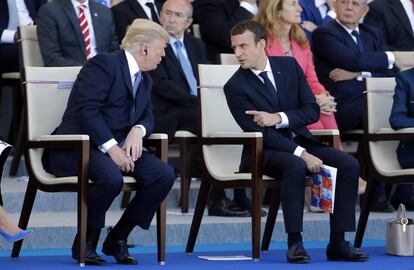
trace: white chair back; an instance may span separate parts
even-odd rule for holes
[[[24,66],[43,67],[44,63],[41,54],[37,34],[37,27],[34,25],[24,25],[20,27],[21,42],[23,63]]]
[[[238,65],[239,63],[235,55],[236,54],[222,53],[220,55],[220,63],[226,65]]]

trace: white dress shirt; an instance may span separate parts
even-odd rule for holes
[[[125,50],[124,50],[126,57],[130,74],[131,84],[134,85],[135,78],[137,73],[138,71],[139,73],[140,69],[133,55],[129,52]],[[105,153],[113,146],[118,144],[114,137],[100,146],[98,148],[104,153]],[[146,134],[146,128],[142,125],[137,125],[134,127],[139,127],[141,128],[143,133],[143,138]]]
[[[89,0],[88,0],[83,3],[78,2],[80,1],[75,0],[71,0],[73,6],[75,10],[77,16],[79,19],[79,12],[80,14],[79,6],[84,5],[86,6],[84,13],[88,23],[90,39],[91,43],[91,58],[97,54],[96,46],[97,46],[94,30],[91,14],[89,6]],[[95,17],[98,14],[94,14]]]
[[[9,22],[8,28],[4,30],[1,34],[0,43],[14,43],[14,36],[16,32],[17,26],[24,25],[33,24],[33,20],[30,16],[25,3],[24,0],[7,0],[8,4]],[[16,6],[12,9],[11,5],[15,5]],[[12,23],[10,21],[12,20],[16,20],[16,21]],[[17,14],[14,13],[17,11]],[[14,9],[15,7],[17,10]]]
[[[276,90],[277,92],[277,89],[275,81],[272,70],[270,64],[269,60],[267,57],[267,62],[264,70],[260,70],[252,69],[250,70],[262,81],[260,82],[264,83],[264,79],[259,75],[261,72],[266,71],[266,74]],[[284,112],[278,112],[278,113],[281,118],[281,123],[278,124],[274,127],[277,129],[284,128],[288,128],[289,126],[289,120],[287,116]],[[297,146],[297,147],[294,151],[293,155],[300,157],[302,153],[305,149],[301,146]]]
[[[257,3],[251,3],[244,1],[240,1],[240,7],[242,7],[246,9],[248,11],[254,15],[256,15],[258,11],[258,7]]]
[[[336,13],[334,10],[330,10],[328,11],[327,3],[326,0],[314,0],[315,4],[315,5],[318,9],[321,15],[322,19],[323,19],[327,16],[331,17],[332,19],[336,19],[337,14]]]

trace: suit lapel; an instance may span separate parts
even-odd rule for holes
[[[242,69],[242,72],[245,72],[248,81],[251,86],[259,93],[263,96],[275,111],[278,111],[278,105],[276,102],[275,98],[265,87],[264,83],[249,69]]]
[[[412,28],[405,10],[400,1],[395,0],[393,1],[388,1],[390,2],[392,11],[394,12],[396,16],[401,22],[404,28],[410,33],[413,38],[414,36],[413,30]]]
[[[129,5],[131,9],[135,14],[137,18],[149,19],[145,12],[141,6],[138,2],[137,0],[127,0]]]
[[[126,58],[125,51],[121,50],[119,54],[120,54],[119,56],[121,60],[122,68],[122,72],[124,79],[125,84],[131,95],[132,97],[133,95],[133,88],[131,79],[131,75],[129,69],[128,63]]]
[[[168,57],[176,66],[184,80],[186,80],[186,78],[184,72],[181,67],[181,65],[176,56],[173,50],[171,45],[169,43],[166,49],[166,57]]]
[[[131,120],[131,125],[132,125],[137,122],[137,121],[139,117],[142,113],[145,108],[144,104],[146,104],[149,94],[146,93],[149,91],[150,81],[149,76],[144,72],[142,72],[142,76],[140,84],[139,84],[136,96],[134,100],[134,104],[135,108],[134,114]]]
[[[197,81],[198,81],[197,63],[196,62],[195,51],[193,47],[191,41],[190,43],[188,38],[186,38],[186,34],[184,34],[184,46],[185,46],[188,57],[189,60],[194,74]]]
[[[101,39],[102,41],[102,37],[101,35],[102,31],[97,31],[99,30],[101,26],[100,19],[100,15],[101,15],[97,10],[97,4],[93,1],[89,1],[90,14],[91,16],[94,32],[95,39],[96,43],[96,47],[97,53],[102,52],[101,47],[100,49],[100,44],[102,44]]]
[[[351,36],[338,22],[334,21],[334,25],[336,26],[340,33],[342,33],[344,43],[348,46],[351,47],[353,47],[355,51],[359,52],[359,50],[358,46]],[[364,41],[363,39],[363,44],[365,44]]]
[[[70,21],[78,39],[80,46],[85,58],[86,58],[86,48],[84,40],[81,31],[78,17],[77,16],[76,12],[71,2],[72,1],[60,1],[62,5],[63,9],[67,15]]]

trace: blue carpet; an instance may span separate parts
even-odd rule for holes
[[[305,242],[305,246],[309,254],[312,258],[312,263],[304,265],[294,265],[286,263],[285,252],[285,243],[272,243],[271,247],[269,252],[261,254],[260,262],[246,261],[227,261],[223,262],[215,261],[206,261],[198,258],[199,255],[241,255],[250,256],[250,245],[245,244],[205,245],[196,245],[196,252],[191,255],[183,254],[184,247],[168,247],[167,252],[167,263],[163,266],[158,265],[153,248],[145,247],[137,247],[130,250],[136,257],[139,261],[138,269],[183,270],[204,270],[235,269],[239,270],[298,269],[339,270],[343,269],[350,270],[368,269],[377,270],[414,270],[414,257],[398,257],[386,255],[385,252],[384,241],[364,241],[364,250],[368,251],[370,255],[370,261],[362,263],[327,262],[325,256],[325,250],[326,242]],[[38,269],[79,269],[79,266],[70,257],[70,250],[64,249],[42,250],[24,250],[18,260],[14,261],[10,259],[10,250],[4,250],[0,252],[0,269],[21,269],[25,270]],[[99,269],[137,269],[137,266],[127,266],[117,265],[112,257],[105,257],[109,263],[105,266],[101,267],[88,266],[88,268]]]

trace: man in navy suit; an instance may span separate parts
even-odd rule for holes
[[[112,7],[115,24],[116,33],[120,41],[124,38],[127,28],[135,19],[139,18],[148,19],[153,21],[159,23],[159,12],[165,0],[125,0]]]
[[[141,186],[118,222],[108,235],[103,245],[102,253],[114,256],[119,264],[137,264],[137,260],[128,253],[127,244],[127,237],[135,226],[148,229],[155,212],[171,188],[175,178],[174,169],[142,149],[142,140],[151,134],[153,127],[153,117],[151,101],[152,80],[146,72],[155,69],[164,54],[168,35],[161,26],[148,20],[138,19],[131,25],[121,45],[123,50],[108,54],[99,54],[86,63],[75,82],[61,123],[53,134],[88,134],[91,142],[89,165],[89,176],[93,184],[89,189],[88,202],[88,221],[86,263],[100,265],[106,263],[96,252],[100,231],[105,224],[105,214],[116,196],[120,193],[123,183],[123,175],[133,176]],[[57,176],[75,175],[77,165],[76,153],[72,151],[50,150],[43,155],[43,163],[46,170]],[[72,251],[72,258],[77,259],[77,240],[76,236]]]
[[[308,172],[319,172],[322,163],[338,168],[335,198],[335,205],[334,214],[330,215],[330,239],[326,253],[328,260],[364,261],[368,259],[367,254],[352,247],[344,238],[345,231],[355,231],[355,203],[358,185],[359,166],[356,160],[348,154],[317,142],[312,136],[306,126],[317,121],[319,114],[319,108],[313,95],[306,81],[305,75],[295,60],[290,57],[267,57],[265,51],[267,34],[262,25],[252,21],[245,21],[236,25],[231,32],[231,42],[236,56],[241,66],[224,86],[225,95],[231,112],[237,122],[244,131],[263,133],[263,173],[282,180],[281,199],[285,224],[285,229],[288,234],[288,245],[287,260],[291,263],[310,263],[310,258],[303,246],[301,233],[303,225],[303,217],[305,177]],[[241,171],[249,170],[249,163],[250,149],[245,147],[242,154],[242,158],[240,167]]]
[[[41,8],[36,21],[39,44],[45,66],[81,66],[89,59],[99,53],[106,53],[113,52],[119,49],[118,40],[115,34],[114,25],[111,10],[107,7],[94,1],[86,0],[53,0]],[[86,20],[81,23],[80,19],[83,13]]]
[[[333,4],[334,0],[300,0],[300,5],[302,8],[301,16],[302,22],[301,26],[305,31],[309,40],[311,40],[311,33],[319,26],[332,22],[336,17],[336,13],[333,8]]]

